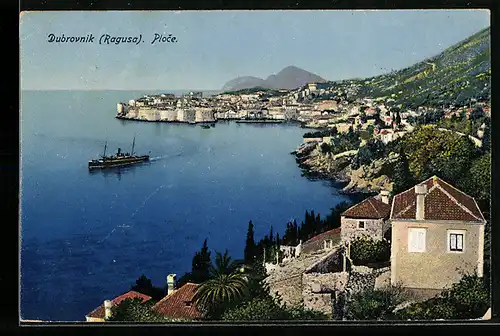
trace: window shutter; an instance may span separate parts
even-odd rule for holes
[[[408,251],[411,252],[424,252],[425,250],[425,229],[414,228],[410,228],[409,230],[408,241]]]
[[[457,248],[457,235],[453,234],[450,234],[450,249],[453,250]]]
[[[408,247],[410,252],[413,252],[417,250],[417,244],[416,231],[412,229],[410,229],[409,232],[409,236]]]
[[[456,235],[457,239],[457,248],[458,250],[462,250],[463,248],[463,235],[459,234],[460,235]]]
[[[419,230],[418,235],[419,239],[418,240],[418,250],[421,251],[425,251],[425,231],[421,230]]]

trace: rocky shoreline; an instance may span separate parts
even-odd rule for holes
[[[385,163],[393,161],[398,158],[396,154],[392,154],[387,158],[373,161],[370,165],[360,167],[354,170],[351,166],[351,158],[343,156],[335,159],[331,153],[323,153],[316,142],[301,144],[298,149],[290,153],[295,156],[297,164],[302,170],[303,176],[316,179],[322,179],[331,181],[339,186],[339,193],[357,198],[357,196],[362,195],[377,193],[383,190],[392,190],[392,183],[386,175],[381,174],[381,170]]]

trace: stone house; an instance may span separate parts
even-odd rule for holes
[[[391,284],[398,284],[413,291],[424,299],[435,295],[444,289],[459,281],[463,273],[476,273],[481,277],[483,273],[484,247],[484,228],[486,222],[474,198],[464,193],[438,177],[433,176],[410,189],[394,196],[390,217],[392,229],[391,264]]]
[[[120,304],[123,300],[130,299],[141,298],[143,303],[150,300],[151,297],[135,291],[129,291],[111,300],[105,300],[104,303],[85,316],[87,322],[105,322],[105,319],[111,317],[111,308],[115,305]]]
[[[336,228],[331,230],[330,230],[315,236],[311,238],[302,244],[301,249],[301,253],[313,253],[321,251],[326,251],[330,250],[340,241],[339,236],[340,238],[341,228]]]
[[[373,196],[368,198],[361,202],[351,207],[341,214],[341,241],[344,242],[360,237],[368,237],[377,240],[382,240],[389,231],[390,227],[389,219],[390,209],[388,191],[383,190],[378,197]]]

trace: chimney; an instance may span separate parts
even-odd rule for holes
[[[385,190],[381,190],[380,195],[380,199],[383,203],[388,204],[389,204],[389,191]]]
[[[176,274],[169,274],[167,277],[167,295],[170,295],[174,290],[175,286]]]
[[[104,301],[105,315],[105,319],[109,319],[111,316],[111,312],[112,302],[110,300],[106,300]]]
[[[415,187],[416,201],[416,214],[415,219],[418,220],[423,220],[424,218],[424,214],[425,210],[424,201],[425,196],[427,193],[427,187],[424,183],[420,185],[416,185]]]

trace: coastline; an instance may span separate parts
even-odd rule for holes
[[[377,194],[376,192],[359,188],[353,188],[345,189],[351,182],[351,177],[347,169],[349,165],[335,172],[331,172],[320,169],[313,164],[306,163],[314,149],[302,154],[302,150],[308,147],[303,144],[296,150],[291,152],[290,154],[295,156],[296,163],[301,170],[303,176],[311,180],[320,180],[329,181],[339,194],[348,197],[353,204],[361,201],[370,196]]]
[[[158,123],[182,124],[194,125],[205,124],[212,124],[217,122],[219,120],[209,121],[201,121],[195,122],[181,121],[175,120],[177,121],[163,120],[151,120],[135,118],[129,118],[116,115],[115,118],[120,120],[133,121],[143,122]]]

